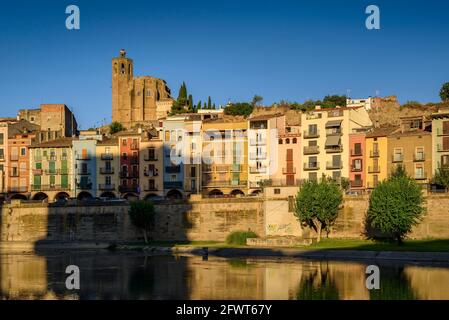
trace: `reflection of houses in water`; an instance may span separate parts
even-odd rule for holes
[[[439,268],[428,268],[424,271],[422,267],[411,266],[405,268],[404,273],[409,282],[412,289],[417,299],[424,300],[442,300],[449,299],[449,269]]]

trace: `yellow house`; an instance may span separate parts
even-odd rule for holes
[[[118,197],[119,176],[120,166],[119,160],[120,160],[118,141],[118,137],[113,137],[111,138],[105,138],[102,140],[97,142],[96,147],[97,182],[98,183],[97,190],[97,197],[103,197],[114,198]]]
[[[388,177],[388,140],[387,136],[399,128],[395,126],[390,126],[386,127],[380,127],[374,129],[366,135],[366,156],[365,167],[367,186],[368,189],[372,189],[376,187],[378,183]]]

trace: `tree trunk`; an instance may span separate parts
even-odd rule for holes
[[[322,223],[320,221],[316,220],[315,222],[317,234],[317,242],[320,242],[321,241],[322,229]]]
[[[146,244],[148,243],[147,234],[147,230],[145,229],[143,230],[144,240]]]

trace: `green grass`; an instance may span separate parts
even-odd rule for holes
[[[438,240],[434,239],[416,240],[405,240],[402,245],[397,245],[396,243],[356,239],[324,239],[319,243],[315,243],[309,246],[296,247],[311,250],[323,250],[327,249],[342,250],[356,250],[379,251],[405,251],[428,252],[449,252],[449,240]]]
[[[321,243],[315,243],[309,246],[297,246],[291,248],[309,250],[355,250],[378,251],[398,251],[421,252],[449,252],[449,239],[445,240],[430,239],[420,240],[405,240],[402,245],[399,246],[395,243],[383,242],[370,240],[352,239],[322,239]],[[221,248],[248,248],[248,246],[240,245],[228,244],[224,242],[212,241],[177,241],[173,242],[167,241],[155,241],[147,244],[141,243],[132,244],[127,246],[130,249],[140,249],[147,246],[170,247],[198,247]]]

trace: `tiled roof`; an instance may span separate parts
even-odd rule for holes
[[[386,136],[393,133],[395,131],[399,129],[399,127],[397,126],[386,126],[382,127],[374,128],[371,132],[367,133],[366,137],[368,138],[375,137],[379,137]]]
[[[39,143],[35,143],[30,146],[30,148],[39,148],[58,147],[71,147],[72,145],[72,141],[77,139],[75,138],[69,137],[71,138],[63,138],[47,141]]]

